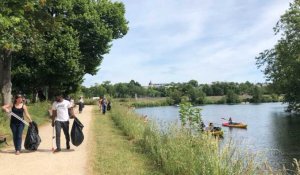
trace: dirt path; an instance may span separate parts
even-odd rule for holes
[[[52,146],[52,128],[50,123],[44,126],[39,128],[39,134],[42,140],[42,141],[37,151],[33,152],[29,152],[24,150],[23,143],[24,145],[24,138],[22,145],[22,151],[20,155],[15,155],[13,146],[11,146],[1,151],[0,152],[0,174],[11,175],[41,175],[39,174],[48,175],[82,175],[87,174],[88,160],[88,149],[87,142],[89,134],[92,112],[92,106],[86,106],[82,114],[77,114],[78,119],[83,123],[84,127],[83,131],[85,138],[84,142],[78,147],[76,147],[71,144],[71,149],[66,151],[65,146],[65,140],[63,132],[61,134],[61,143],[62,151],[58,153],[53,154],[51,150]],[[70,131],[73,121],[74,120],[70,120]],[[10,145],[13,145],[11,142]]]

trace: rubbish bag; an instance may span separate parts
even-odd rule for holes
[[[78,146],[82,143],[84,139],[84,135],[82,131],[83,127],[84,127],[82,123],[80,122],[78,118],[75,118],[72,126],[71,133],[71,141],[74,146]]]
[[[6,143],[4,144],[8,145],[7,140],[5,136],[0,136],[0,144],[2,143]]]
[[[39,147],[41,140],[40,136],[37,134],[39,133],[37,125],[34,121],[30,123],[28,128],[24,144],[25,149],[28,150],[37,150],[38,146]]]

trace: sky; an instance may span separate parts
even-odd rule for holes
[[[273,28],[284,13],[289,8],[289,4],[293,0],[117,0],[124,3],[126,11],[125,17],[129,22],[129,31],[124,37],[113,41],[109,54],[104,55],[104,59],[97,74],[93,76],[86,74],[83,85],[89,87],[96,84],[100,84],[105,81],[109,81],[113,84],[122,82],[127,83],[132,80],[136,81],[145,86],[151,81],[153,83],[180,83],[187,82],[191,80],[197,80],[199,84],[207,84],[218,81],[225,82],[243,82],[248,81],[254,83],[261,83],[265,82],[264,74],[257,67],[255,63],[255,57],[264,50],[273,48],[280,36],[274,34]]]

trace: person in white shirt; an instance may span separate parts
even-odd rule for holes
[[[70,149],[70,143],[69,124],[69,120],[70,118],[69,113],[73,119],[74,118],[75,118],[74,114],[73,109],[70,102],[67,100],[63,99],[63,98],[62,94],[59,94],[55,95],[55,97],[56,99],[52,106],[52,127],[56,126],[55,127],[56,137],[56,145],[57,147],[54,152],[58,152],[61,151],[60,139],[61,131],[62,128],[66,139],[66,148],[69,149]]]

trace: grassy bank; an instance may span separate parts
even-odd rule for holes
[[[169,98],[164,97],[154,98],[149,97],[147,98],[136,98],[138,99],[132,98],[126,98],[116,99],[116,101],[121,103],[127,106],[136,107],[138,108],[143,107],[149,107],[162,106],[166,106],[175,105],[173,104],[172,104]],[[226,96],[206,96],[203,102],[203,104],[195,104],[193,105],[213,104],[226,104]],[[269,95],[263,95],[261,103],[274,102],[282,102],[282,97],[275,98]],[[239,101],[242,102],[240,103],[249,101],[250,96],[239,96]]]
[[[108,174],[112,175],[127,174],[162,174],[156,170],[154,166],[144,154],[139,153],[137,145],[129,141],[130,137],[124,135],[122,131],[114,124],[111,118],[109,113],[103,115],[95,108],[93,115],[93,121],[92,132],[93,134],[91,142],[92,147],[89,154],[91,158],[91,165],[89,174]]]
[[[115,101],[119,102],[127,106],[140,107],[147,107],[162,106],[166,106],[171,105],[167,102],[167,98],[161,97],[154,98],[148,97],[149,98],[144,97],[146,98],[136,98],[138,99],[132,98],[124,98],[116,99]]]
[[[199,134],[191,135],[185,130],[171,125],[162,132],[158,128],[154,123],[150,123],[146,124],[141,118],[131,110],[121,105],[114,103],[114,107],[111,116],[114,121],[132,143],[136,146],[153,161],[153,165],[159,168],[164,174],[184,174],[188,175],[193,174],[222,175],[243,174],[247,175],[258,174],[285,174],[284,171],[273,172],[270,168],[256,161],[256,160],[261,159],[256,155],[244,153],[246,151],[240,151],[232,144],[228,144],[219,148],[219,141],[213,137],[203,134]]]

